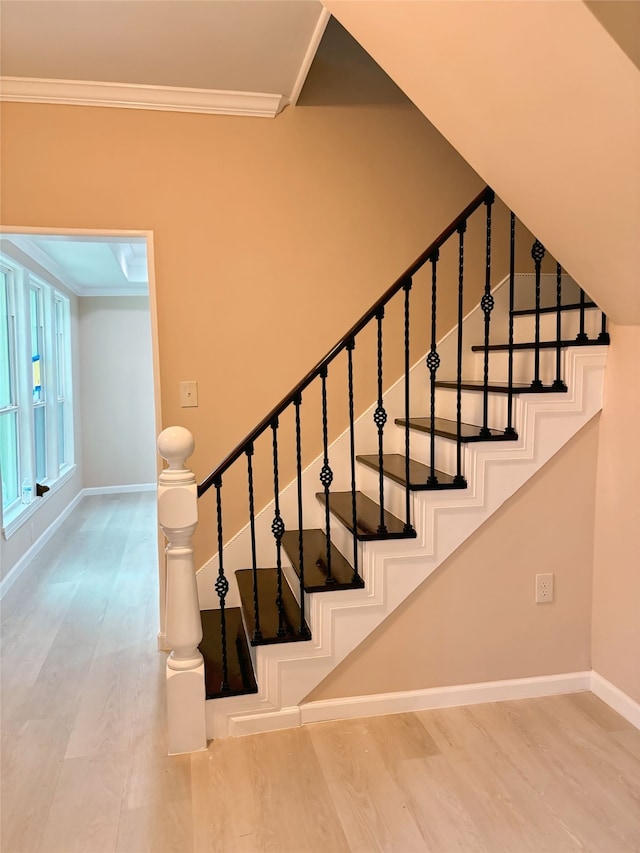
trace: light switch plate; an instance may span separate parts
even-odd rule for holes
[[[180,403],[181,407],[198,407],[197,381],[184,381],[180,383]]]

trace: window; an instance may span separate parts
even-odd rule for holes
[[[0,470],[2,474],[2,498],[3,508],[16,501],[19,496],[18,427],[18,408],[16,404],[15,385],[15,316],[13,299],[12,276],[8,269],[0,268]]]
[[[0,270],[0,467],[2,474],[2,505],[4,526],[26,513],[37,483],[53,486],[74,464],[71,378],[70,303],[66,296],[12,259],[2,256]]]

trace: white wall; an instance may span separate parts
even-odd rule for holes
[[[108,487],[153,483],[156,479],[155,426],[149,297],[88,297],[79,299],[81,365],[79,397],[83,427],[82,452],[85,488]]]

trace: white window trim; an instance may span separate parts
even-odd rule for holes
[[[65,467],[61,474],[49,487],[50,491],[42,498],[32,497],[31,503],[25,505],[18,501],[4,509],[2,533],[5,540],[9,540],[40,508],[47,499],[61,488],[72,478],[78,466],[74,463]]]
[[[11,408],[17,410],[19,471],[18,478],[19,497],[2,509],[2,532],[7,540],[30,518],[36,513],[43,502],[69,480],[76,470],[73,416],[73,392],[71,370],[70,309],[69,298],[52,282],[46,280],[19,261],[0,252],[0,266],[12,277],[15,318],[15,339],[14,404]],[[44,358],[42,369],[43,390],[41,403],[48,423],[46,442],[46,468],[44,477],[37,478],[35,470],[35,455],[33,415],[38,402],[34,404],[32,391],[33,383],[30,336],[31,336],[30,295],[31,290],[37,291],[39,304],[39,324],[42,328],[42,339],[38,348]],[[61,301],[65,320],[66,346],[64,370],[65,456],[68,461],[61,464],[58,453],[57,386],[58,351],[54,316],[56,299]],[[20,486],[29,471],[33,492],[30,504],[21,504]],[[49,487],[49,492],[40,499],[35,496],[36,481]]]

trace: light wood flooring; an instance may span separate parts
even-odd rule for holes
[[[267,851],[282,853],[399,851],[598,851],[606,853],[640,852],[640,733],[590,693],[329,723],[213,743],[206,753],[170,758],[166,756],[163,685],[165,656],[156,651],[157,604],[155,504],[153,494],[86,498],[2,601],[2,853],[58,853],[112,851],[131,853]]]

